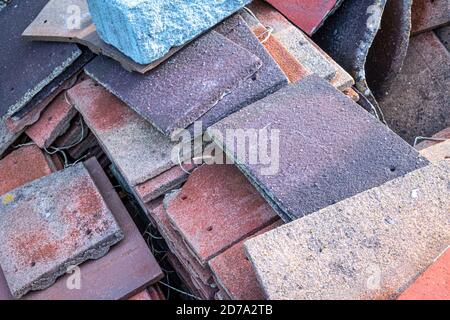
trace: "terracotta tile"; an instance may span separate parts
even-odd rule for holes
[[[450,23],[450,6],[447,0],[414,0],[412,8],[412,34],[416,34],[422,32],[431,30],[443,25]]]
[[[39,121],[26,130],[26,134],[41,148],[47,148],[62,134],[66,132],[70,125],[70,123],[77,113],[76,109],[66,100],[65,92],[63,92],[48,106],[41,115]]]
[[[204,265],[211,259],[249,235],[269,225],[277,219],[276,214],[234,165],[204,165],[193,172],[180,192],[166,203],[166,211],[171,224],[180,234],[199,262]]]
[[[307,300],[337,300],[394,299],[445,250],[450,242],[450,197],[448,197],[448,182],[450,178],[450,162],[443,162],[438,166],[430,165],[347,199],[260,236],[249,240],[245,244],[246,250],[257,274],[258,280],[268,299]],[[439,288],[435,293],[444,293]]]
[[[154,300],[147,289],[144,290],[130,298],[127,300],[134,301],[147,301]]]
[[[321,26],[324,21],[331,13],[339,1],[333,0],[318,1],[312,0],[266,0],[292,21],[294,23],[305,32],[311,35]]]
[[[131,217],[124,206],[103,170],[93,158],[83,163],[89,172],[103,198],[112,212],[124,234],[124,240],[112,247],[109,253],[101,259],[88,261],[80,265],[81,283],[81,289],[71,289],[67,285],[72,279],[73,274],[68,274],[57,280],[55,284],[45,290],[27,294],[23,299],[32,300],[113,300],[126,299],[141,291],[145,288],[157,282],[163,277],[163,273]],[[0,271],[0,300],[12,299],[2,273]]]
[[[51,159],[47,156],[35,145],[28,146],[25,146],[15,150],[0,161],[0,196],[31,181],[41,178],[50,174],[57,170]]]
[[[267,38],[267,28],[260,26],[253,29],[253,32],[258,36],[260,40],[268,39],[264,42],[264,46],[269,52],[274,59],[286,75],[291,83],[295,82],[310,74],[310,72],[302,66],[294,56],[290,54],[288,50],[277,40],[275,36],[270,36]]]
[[[218,145],[225,148],[226,154],[233,158],[239,167],[283,219],[288,220],[299,218],[361,192],[377,186],[428,164],[413,148],[347,97],[315,74],[295,83],[223,120],[212,127],[208,131]],[[227,131],[233,133],[237,130],[265,130],[269,139],[271,135],[280,137],[276,141],[267,140],[267,144],[273,144],[275,148],[270,165],[249,163],[249,148],[238,155],[234,146],[240,137],[227,135]],[[274,142],[279,141],[278,147]]]
[[[19,298],[31,290],[42,290],[49,287],[72,266],[76,266],[90,259],[97,259],[105,255],[111,247],[123,238],[123,233],[88,172],[82,163],[75,166],[34,181],[19,188],[5,194],[1,197],[0,222],[1,251],[0,264],[12,294],[15,298]],[[31,241],[34,245],[30,246]]]
[[[87,80],[68,90],[68,97],[82,115],[86,123],[97,138],[100,144],[109,157],[119,170],[130,186],[134,186],[143,183],[175,166],[171,158],[171,153],[177,142],[172,142],[149,123],[138,115],[118,99],[92,80]]]
[[[447,140],[447,141],[434,145],[420,151],[420,154],[431,162],[436,164],[442,161],[450,161],[450,140]]]
[[[259,285],[251,264],[245,254],[244,247],[244,242],[249,239],[265,233],[282,225],[281,220],[275,223],[244,240],[235,245],[218,256],[209,261],[209,265],[216,278],[218,284],[225,292],[226,296],[234,300],[264,300],[265,298],[262,290]]]
[[[415,148],[418,150],[422,150],[437,144],[442,143],[444,139],[445,140],[450,139],[450,127],[449,127],[435,134],[430,138],[435,139],[440,139],[438,140],[426,140],[428,139],[422,140],[417,140],[422,142],[417,144]]]
[[[141,198],[144,203],[146,203],[155,199],[176,188],[186,181],[189,175],[188,171],[189,172],[194,169],[194,165],[184,165],[184,170],[179,166],[174,167],[154,178],[146,182],[135,187],[137,195]]]
[[[404,292],[400,295],[399,300],[450,300],[450,250],[447,249],[413,284]]]

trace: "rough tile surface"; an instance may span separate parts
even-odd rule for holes
[[[11,131],[8,127],[6,123],[6,119],[0,117],[0,158],[1,158],[3,154],[14,142],[21,134],[22,132],[15,133]]]
[[[124,177],[131,186],[143,183],[152,178],[166,171],[175,165],[171,159],[171,152],[175,145],[170,139],[162,134],[151,125],[123,103],[92,80],[87,80],[68,91],[68,97],[75,107],[82,115],[86,123],[95,135],[106,152],[119,169]]]
[[[111,246],[123,239],[123,233],[83,164],[76,166],[32,182],[3,195],[0,199],[0,227],[1,251],[0,264],[13,296],[19,298],[31,290],[40,290],[45,289],[52,285],[58,277],[66,273],[68,267],[78,265],[89,259],[97,259],[105,255]]]
[[[450,86],[450,54],[432,31],[422,34],[412,37],[406,58],[401,72],[397,77],[393,86],[384,95],[379,97],[378,101],[384,113],[385,118],[389,126],[406,141],[412,144],[417,136],[429,137],[450,126],[450,96],[447,91]]]
[[[70,122],[77,113],[76,109],[67,101],[66,92],[63,92],[48,106],[41,115],[39,121],[26,130],[26,134],[41,148],[47,148],[62,134],[66,132],[70,125]]]
[[[162,57],[173,47],[180,46],[193,39],[234,13],[250,2],[250,0],[232,0],[213,2],[206,0],[173,0],[169,2],[162,0],[88,0],[89,10],[98,33],[105,42],[112,45],[140,64],[148,64]]]
[[[426,165],[428,161],[420,157],[415,150],[347,97],[315,74],[295,83],[223,120],[208,130],[216,143],[223,148],[230,158],[235,159],[238,166],[285,220],[298,218],[371,188]],[[252,131],[262,140],[267,132],[267,139],[258,145],[268,147],[279,145],[272,153],[266,152],[272,161],[267,164],[251,162],[249,156],[249,148],[235,135],[227,135],[227,129],[233,132],[237,129],[245,130],[252,129],[263,130],[262,134]],[[244,154],[237,155],[236,142],[245,150]]]
[[[335,9],[343,0],[326,0],[322,1],[306,0],[265,0],[276,8],[300,28],[311,36],[322,25],[324,21]]]
[[[448,0],[414,0],[412,8],[412,33],[415,34],[422,32],[431,30],[443,25],[450,23],[450,5]]]
[[[230,40],[251,52],[261,60],[262,66],[253,77],[242,83],[234,90],[229,94],[224,97],[210,110],[197,120],[201,121],[204,130],[218,121],[252,103],[276,91],[282,87],[288,84],[288,79],[277,64],[252,32],[244,20],[239,15],[235,15],[218,26],[215,30],[225,36]],[[193,132],[192,124],[188,129]]]
[[[233,300],[264,300],[264,295],[259,285],[255,274],[251,264],[244,252],[244,240],[243,240],[218,256],[209,261],[209,265],[219,285],[225,292],[226,296]],[[247,240],[255,236],[263,234],[282,225],[281,220],[275,223],[246,239]]]
[[[28,146],[25,146],[13,151],[8,155],[4,159],[0,160],[0,196],[27,183],[50,174],[56,169],[51,159],[47,156],[35,145]]]
[[[237,45],[213,30],[192,43],[158,68],[145,75],[127,72],[116,61],[103,57],[98,57],[85,68],[86,73],[92,77],[147,120],[162,132],[169,135],[175,130],[185,128],[213,107],[227,94],[253,75],[261,66],[261,60],[243,48]]]
[[[124,239],[112,248],[107,255],[97,260],[88,261],[79,266],[81,274],[81,290],[70,290],[66,284],[71,281],[72,274],[68,274],[61,278],[52,286],[45,290],[28,294],[24,298],[28,300],[116,300],[127,299],[150,285],[157,283],[163,277],[163,273],[136,225],[103,170],[95,159],[90,159],[84,163],[98,189],[114,216],[124,235]]]
[[[259,280],[266,294],[269,299],[391,299],[397,297],[417,276],[421,274],[450,243],[450,199],[449,195],[450,163],[445,162],[439,166],[429,166],[348,199],[258,237],[245,243],[247,252],[255,268]]]
[[[0,13],[0,23],[3,27],[0,36],[2,46],[0,52],[0,117],[6,114],[10,115],[23,107],[41,90],[60,74],[81,55],[81,50],[74,44],[40,43],[26,42],[21,39],[21,33],[35,17],[48,0],[12,0]]]
[[[174,167],[154,178],[140,185],[136,186],[136,192],[145,204],[146,203],[153,200],[158,198],[168,192],[176,188],[186,181],[188,177],[190,172],[194,169],[194,165],[184,165],[183,168],[179,166]]]
[[[422,150],[437,144],[441,143],[446,140],[450,140],[450,127],[449,127],[435,134],[431,137],[430,136],[431,139],[420,140],[418,141],[422,141],[414,147],[418,150]]]
[[[430,162],[434,163],[438,163],[441,161],[446,160],[450,160],[450,140],[447,140],[447,141],[431,146],[421,151],[420,152],[423,157],[427,158]]]
[[[450,250],[448,248],[406,291],[405,291],[400,295],[399,300],[450,300]]]
[[[205,266],[207,261],[214,257],[244,238],[274,222],[277,218],[276,214],[234,165],[205,165],[194,171],[180,192],[166,204],[167,215],[172,225],[181,235],[200,263]]]

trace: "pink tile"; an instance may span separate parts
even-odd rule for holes
[[[290,20],[305,32],[311,35],[321,26],[323,22],[334,8],[338,1],[334,0],[324,0],[320,1],[314,0],[265,0],[270,3]]]
[[[47,156],[35,145],[30,145],[15,150],[0,161],[0,195],[4,194],[27,183],[50,174],[56,170],[54,165],[48,156]]]
[[[47,107],[41,115],[38,121],[26,130],[26,134],[41,148],[47,148],[62,134],[67,131],[73,118],[77,113],[75,109],[66,100],[64,91],[54,100]]]
[[[245,241],[258,235],[262,234],[278,227],[284,224],[280,221],[278,221],[245,240],[240,242],[213,259],[209,263],[211,269],[214,274],[218,284],[225,292],[227,296],[234,300],[264,300],[264,295],[257,281],[256,275],[250,262],[246,256],[243,245]]]
[[[239,170],[234,165],[204,165],[193,172],[179,194],[169,202],[166,211],[173,227],[179,232],[198,260],[202,265],[206,265],[208,261],[241,240],[276,221],[278,216]]]

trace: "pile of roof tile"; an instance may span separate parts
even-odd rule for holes
[[[112,1],[70,0],[0,0],[0,24],[5,27],[1,34],[0,71],[0,299],[97,299],[163,300],[175,294],[183,299],[251,300],[278,299],[449,299],[450,192],[450,103],[449,88],[450,57],[448,44],[450,9],[445,1],[385,1],[233,0],[216,3],[205,1],[116,0]]]

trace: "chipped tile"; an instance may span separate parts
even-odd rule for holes
[[[379,103],[389,127],[412,145],[416,137],[421,136],[428,137],[450,126],[450,115],[449,111],[450,99],[448,92],[450,85],[450,54],[442,44],[433,32],[428,32],[412,37],[402,71],[397,77],[393,86],[378,98]]]
[[[85,72],[119,98],[162,132],[169,135],[176,130],[185,128],[213,107],[227,94],[235,89],[241,83],[255,74],[262,64],[261,60],[251,53],[213,30],[195,41],[159,67],[144,75],[129,72],[122,68],[119,63],[104,57],[98,57],[85,67]]]
[[[95,135],[110,159],[115,163],[130,186],[134,186],[145,182],[155,177],[176,165],[171,159],[171,153],[176,144],[157,130],[149,123],[138,115],[119,100],[100,86],[91,80],[86,80],[68,91],[68,98],[82,115],[86,123]]]
[[[428,166],[348,199],[258,237],[245,242],[246,250],[268,299],[316,300],[381,299],[391,299],[397,297],[419,274],[423,272],[450,243],[450,197],[448,197],[448,182],[450,178],[450,162],[445,162],[438,166]]]
[[[204,265],[211,259],[246,237],[274,222],[277,218],[276,214],[234,165],[204,165],[193,172],[186,183],[178,194],[166,204],[166,211],[171,224],[180,234],[199,262]]]
[[[416,34],[434,29],[446,24],[450,23],[450,6],[448,0],[414,0],[412,8],[412,34]]]
[[[399,296],[398,300],[450,300],[450,250],[448,249],[410,286],[410,287]]]
[[[264,295],[258,283],[251,264],[245,254],[244,249],[244,242],[243,240],[218,256],[209,261],[209,265],[220,287],[224,289],[225,295],[221,300],[226,297],[233,300],[264,300]],[[265,233],[282,225],[281,220],[275,223],[246,239],[246,240]]]
[[[447,141],[434,145],[420,151],[421,155],[426,158],[431,162],[434,163],[438,163],[445,160],[450,161],[450,140],[447,140]]]
[[[306,33],[310,35],[314,34],[318,30],[325,20],[343,0],[326,0],[322,1],[300,0],[265,0],[268,2],[281,12]]]
[[[1,68],[0,77],[0,117],[6,114],[10,115],[24,107],[35,95],[59,75],[81,55],[81,51],[75,44],[41,43],[29,42],[21,40],[21,33],[35,17],[48,0],[14,0],[0,12],[0,23],[3,27],[0,38],[2,44],[0,58],[0,64]]]
[[[76,109],[67,101],[66,94],[64,91],[47,107],[41,115],[39,121],[30,127],[24,132],[41,148],[47,148],[61,135],[66,132],[70,125],[70,122],[77,113]]]
[[[36,145],[30,145],[19,148],[13,151],[8,155],[4,159],[0,160],[0,195],[3,195],[10,191],[30,182],[48,175],[57,170],[49,156],[45,155]]]
[[[123,234],[115,219],[84,165],[80,164],[75,166],[34,181],[3,195],[0,199],[2,203],[0,207],[0,227],[1,249],[0,264],[12,294],[15,298],[19,298],[31,290],[42,290],[49,287],[72,266],[76,266],[90,259],[97,259],[105,255],[111,247],[123,238]],[[30,242],[35,244],[29,247]]]
[[[135,187],[137,195],[141,198],[144,203],[146,203],[156,199],[170,191],[176,188],[186,181],[188,177],[190,172],[194,169],[194,165],[184,165],[183,169],[179,166],[174,167],[154,178],[146,182]]]
[[[240,153],[236,162],[239,167],[278,213],[287,221],[301,217],[402,175],[428,164],[414,149],[347,97],[315,74],[295,83],[223,120],[207,131],[219,146],[224,147],[227,155],[235,159],[237,155],[235,148],[236,136],[227,136],[227,130],[263,130],[267,135],[267,142],[279,149],[272,150],[270,155],[272,160],[268,165],[260,164],[249,164],[248,157],[249,151],[244,143],[245,153]],[[265,136],[261,133],[261,140]]]

